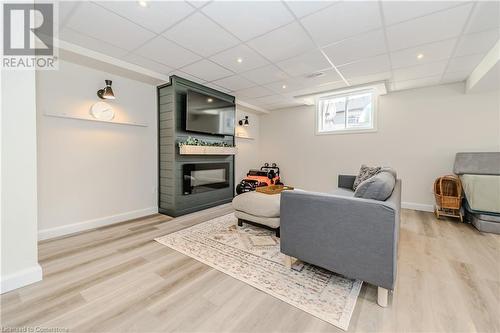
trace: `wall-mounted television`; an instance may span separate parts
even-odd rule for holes
[[[188,90],[187,94],[186,117],[186,130],[196,132],[218,135],[225,135],[234,136],[235,120],[235,107],[234,103],[223,100],[213,96],[204,94],[193,90]]]

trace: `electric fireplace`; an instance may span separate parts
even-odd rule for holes
[[[186,195],[205,192],[230,187],[230,182],[229,178],[230,174],[229,170],[230,164],[228,163],[193,163],[189,164],[183,164],[183,194]]]

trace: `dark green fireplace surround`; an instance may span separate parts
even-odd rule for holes
[[[235,97],[194,82],[175,76],[170,76],[170,83],[157,87],[158,99],[158,151],[159,155],[158,202],[159,212],[172,216],[179,216],[222,204],[230,202],[234,195],[234,155],[179,155],[178,143],[186,140],[188,136],[211,142],[224,142],[234,145],[234,136],[225,136],[211,135],[185,131],[186,111],[186,96],[188,89],[216,97],[235,104]],[[229,167],[229,186],[199,193],[185,194],[183,190],[183,182],[184,178],[183,169],[184,164],[196,164],[198,163],[212,163],[216,164],[227,163]]]

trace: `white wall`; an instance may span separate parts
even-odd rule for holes
[[[260,168],[259,150],[260,144],[260,140],[259,136],[260,130],[260,116],[251,110],[237,105],[236,116],[236,133],[247,137],[249,138],[240,138],[236,137],[236,144],[238,151],[235,160],[235,185],[237,185],[246,175],[249,169]],[[249,127],[238,126],[238,120],[242,119],[247,115],[249,118]]]
[[[155,86],[61,60],[58,71],[39,71],[37,76],[38,137],[39,221],[40,240],[157,212],[157,127],[156,116],[157,110]],[[95,92],[104,86],[104,79],[112,79],[116,100],[107,102],[114,108],[116,121],[129,121],[149,124],[143,127],[61,118],[49,117],[44,114],[63,114],[88,117],[90,106],[100,100]]]
[[[315,107],[306,107],[277,111],[261,116],[260,147],[260,161],[275,161],[281,166],[284,183],[306,189],[320,191],[326,191],[336,188],[337,174],[356,174],[361,164],[392,166],[397,170],[399,177],[403,179],[403,202],[415,204],[406,206],[418,209],[430,209],[433,203],[432,186],[435,177],[452,172],[455,153],[461,151],[500,151],[500,104],[498,92],[475,94],[464,94],[464,83],[458,83],[390,93],[379,98],[378,115],[378,131],[374,133],[331,135],[315,135],[314,117]]]
[[[38,264],[37,241],[37,179],[36,118],[35,72],[27,70],[1,71],[1,78],[1,221],[1,293],[41,280],[42,276],[42,270]]]

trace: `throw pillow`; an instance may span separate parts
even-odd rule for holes
[[[397,179],[397,174],[395,170],[393,168],[389,167],[382,167],[380,171],[380,172],[385,171],[390,173],[395,177],[393,178]]]
[[[359,197],[367,199],[372,199],[376,200],[383,201],[390,197],[394,189],[396,181],[393,172],[389,171],[382,171],[374,176],[360,183],[354,193],[354,197]]]
[[[362,182],[367,179],[377,174],[381,169],[381,167],[369,167],[363,164],[361,167],[359,172],[353,184],[353,190],[356,190],[357,186]]]

